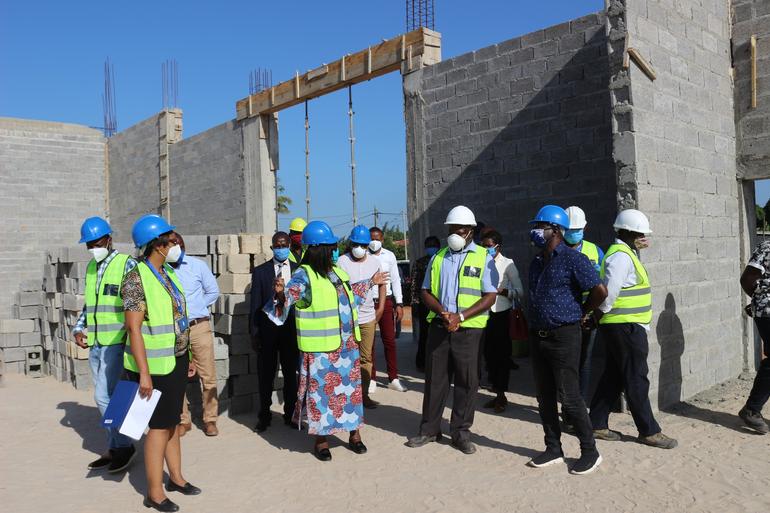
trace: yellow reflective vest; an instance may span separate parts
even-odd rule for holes
[[[638,283],[632,287],[622,288],[611,310],[602,316],[599,324],[637,323],[642,324],[649,324],[652,319],[652,300],[650,282],[646,270],[633,250],[626,245],[616,243],[609,247],[601,267],[601,278],[605,279],[605,267],[608,257],[615,253],[620,252],[627,254],[633,262]]]
[[[483,276],[486,271],[486,259],[488,254],[487,249],[477,245],[473,251],[468,251],[464,260],[459,269],[457,303],[458,313],[469,308],[479,301],[483,295],[482,280]],[[441,297],[440,275],[443,262],[450,248],[444,247],[434,256],[431,268],[431,293],[437,298]],[[460,323],[461,327],[468,328],[485,328],[489,317],[489,312],[485,311]],[[430,323],[438,315],[432,311],[428,315],[427,319]]]
[[[102,275],[101,282],[97,291],[97,262],[93,259],[89,262],[86,272],[85,301],[87,336],[87,343],[90,348],[96,341],[101,345],[111,345],[122,344],[126,341],[125,318],[122,299],[120,292],[126,265],[129,255],[120,253],[112,258]]]

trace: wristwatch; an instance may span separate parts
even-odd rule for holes
[[[460,322],[464,322],[465,320],[465,318],[462,312],[461,312],[457,315],[459,315]]]

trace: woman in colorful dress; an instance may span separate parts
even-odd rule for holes
[[[298,400],[293,419],[299,426],[304,405],[307,413],[309,435],[315,435],[314,454],[320,461],[329,461],[332,457],[326,437],[339,432],[349,432],[348,447],[358,455],[368,451],[361,439],[360,428],[363,423],[363,406],[362,383],[358,343],[361,339],[358,324],[357,305],[365,301],[369,288],[386,283],[388,273],[377,273],[369,279],[350,284],[348,274],[335,265],[338,255],[337,240],[328,224],[321,221],[313,221],[304,228],[302,242],[307,248],[300,265],[287,285],[279,276],[275,282],[275,299],[263,308],[273,322],[280,325],[287,319],[291,306],[295,306],[298,344],[301,354]]]

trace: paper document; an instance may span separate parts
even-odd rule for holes
[[[144,399],[139,396],[138,389],[136,392],[132,403],[118,432],[138,441],[142,436],[156,407],[161,395],[160,391],[154,389],[149,400]]]

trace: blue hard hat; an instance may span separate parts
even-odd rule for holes
[[[156,214],[146,214],[138,219],[134,224],[132,230],[132,238],[136,247],[141,248],[154,239],[163,234],[173,231],[176,227],[171,225],[162,217]]]
[[[98,240],[107,235],[111,234],[112,230],[108,222],[100,217],[90,217],[85,220],[80,228],[81,236],[79,243],[86,243]]]
[[[565,229],[568,229],[569,225],[569,217],[566,211],[561,207],[554,205],[546,205],[540,209],[534,219],[529,222],[532,223],[544,222],[560,226]]]
[[[359,244],[366,244],[368,245],[371,241],[371,236],[369,228],[363,225],[358,225],[353,228],[350,235],[349,240],[354,243]]]
[[[304,229],[302,233],[302,244],[309,245],[335,244],[338,242],[338,238],[334,235],[330,226],[326,223],[322,221],[310,221]]]

